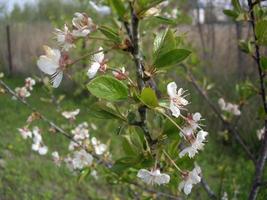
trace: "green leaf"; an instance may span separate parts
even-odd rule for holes
[[[119,174],[120,173],[121,173],[127,169],[133,167],[140,162],[141,158],[139,157],[131,156],[128,156],[121,158],[118,160],[117,159],[111,169],[112,171]]]
[[[187,58],[191,53],[191,51],[184,49],[174,49],[176,50],[172,50],[166,53],[161,56],[158,57],[154,63],[154,64],[157,68],[161,68],[169,66],[180,63],[181,62]]]
[[[239,13],[242,12],[242,8],[240,3],[239,0],[232,0],[232,4],[234,8],[235,11]]]
[[[120,18],[123,19],[125,18],[125,15],[127,11],[122,1],[120,0],[109,0],[109,3],[111,7],[115,10]]]
[[[229,17],[236,19],[239,15],[236,11],[232,10],[225,9],[224,11],[223,9],[223,13]]]
[[[91,168],[87,168],[83,169],[80,173],[78,177],[78,182],[80,183],[89,175],[91,170],[89,169]]]
[[[246,53],[251,53],[253,49],[253,48],[250,41],[240,40],[239,42],[239,46],[242,51]]]
[[[88,83],[87,87],[91,94],[99,98],[111,101],[117,101],[124,100],[128,98],[128,90],[127,86],[120,81],[110,76],[101,76],[94,79],[89,83]]]
[[[154,45],[153,49],[154,55],[153,53],[155,59],[156,58],[167,52],[172,50],[176,48],[176,39],[172,31],[168,29],[167,30],[156,35],[155,39],[154,40]]]
[[[146,106],[151,107],[153,108],[158,106],[158,100],[156,94],[154,90],[150,88],[144,88],[141,93],[140,99]]]
[[[137,0],[135,1],[134,2],[134,6],[135,10],[139,17],[142,17],[145,13],[145,12],[151,8],[156,6],[162,2],[166,0]]]
[[[109,39],[114,42],[118,44],[120,44],[122,40],[121,39],[118,33],[112,29],[106,26],[100,26],[98,29]]]
[[[267,42],[267,20],[263,20],[256,23],[255,31],[258,42],[262,44],[266,44]]]
[[[89,114],[90,115],[96,118],[103,119],[117,119],[124,120],[124,118],[118,113],[113,109],[109,107],[103,103],[98,102],[93,104],[88,108],[90,109]]]
[[[263,56],[260,58],[261,69],[262,68],[263,70],[267,70],[267,57]]]
[[[155,18],[159,23],[169,25],[176,25],[177,24],[175,20],[167,18],[160,16],[156,16]]]

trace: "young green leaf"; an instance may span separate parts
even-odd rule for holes
[[[265,43],[267,43],[267,20],[262,20],[256,23],[255,31],[257,38],[258,42],[262,44]]]
[[[173,33],[170,29],[167,29],[167,30],[156,35],[155,39],[154,40],[154,45],[153,50],[154,54],[154,58],[156,58],[176,48],[176,39]]]
[[[120,44],[122,40],[121,39],[118,33],[112,29],[106,26],[100,26],[98,29],[109,39],[115,43]]]
[[[227,9],[223,10],[223,13],[229,17],[234,18],[232,19],[236,19],[239,15],[236,11]]]
[[[260,58],[260,61],[261,67],[263,70],[267,70],[267,57],[264,57],[264,56]]]
[[[127,86],[120,81],[110,76],[101,76],[92,80],[87,86],[88,90],[92,93],[91,94],[99,98],[111,101],[117,101],[124,100],[128,98],[128,90]]]
[[[240,3],[239,0],[232,0],[232,4],[234,8],[234,10],[238,13],[242,12],[242,8]]]
[[[150,88],[144,88],[141,93],[141,94],[140,98],[143,103],[149,107],[152,107],[153,108],[158,106],[158,100],[156,94],[154,90]]]
[[[122,1],[120,0],[109,0],[109,3],[110,5],[116,12],[121,19],[124,19],[127,11]]]
[[[157,68],[161,68],[169,66],[180,63],[181,62],[187,58],[191,53],[191,51],[184,49],[174,49],[158,57],[154,63],[154,64]]]

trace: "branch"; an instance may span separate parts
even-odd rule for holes
[[[92,153],[93,152],[88,152],[88,149],[80,145],[77,141],[72,138],[71,134],[67,133],[64,129],[61,128],[48,118],[40,112],[35,108],[30,105],[27,101],[19,97],[4,81],[0,80],[0,85],[12,96],[16,97],[18,101],[22,103],[24,105],[30,110],[38,113],[43,121],[47,123],[56,130],[62,135],[66,138],[74,142],[80,146],[82,148],[93,156],[98,162],[100,164],[107,168],[109,170],[111,170],[113,163],[102,160],[97,155]],[[157,195],[158,197],[162,196],[164,197],[168,197],[169,199],[180,200],[181,200],[181,198],[164,192],[159,192],[155,190],[151,189],[144,188],[141,184],[134,182],[127,181],[127,183],[136,187],[140,189],[149,193]]]
[[[266,160],[267,158],[267,121],[266,117],[264,121],[265,123],[265,132],[263,141],[261,147],[258,160],[257,160],[255,172],[251,190],[249,196],[249,200],[256,200],[259,189],[259,182],[260,184],[262,178]],[[258,44],[257,43],[257,38],[255,30],[255,21],[256,21],[254,12],[253,8],[253,4],[252,0],[248,0],[248,3],[250,11],[250,16],[251,20],[250,22],[252,26],[253,30],[254,41],[255,49],[255,60],[257,65],[260,83],[261,96],[262,102],[264,109],[266,115],[267,113],[267,105],[266,96],[265,79],[264,81],[265,74],[261,67],[260,60],[260,48]]]
[[[217,197],[214,192],[210,187],[202,175],[201,179],[201,183],[208,195],[211,199],[215,199],[216,200],[217,198]]]
[[[184,65],[185,70],[186,70],[190,80],[193,85],[199,93],[204,99],[210,107],[220,120],[223,124],[226,129],[227,130],[234,135],[235,139],[237,140],[244,150],[249,158],[250,159],[255,163],[256,162],[253,154],[250,150],[248,146],[242,138],[238,131],[237,131],[235,127],[234,127],[227,121],[223,118],[220,111],[212,102],[206,92],[197,82],[195,78],[190,69],[189,69],[185,66]]]

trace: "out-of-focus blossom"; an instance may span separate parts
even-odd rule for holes
[[[187,147],[180,152],[179,155],[180,158],[184,156],[186,153],[191,158],[193,158],[198,151],[203,149],[204,145],[204,143],[202,143],[206,140],[205,139],[208,134],[209,133],[202,130],[200,130],[197,134],[196,138],[193,138],[191,144],[191,146]]]
[[[26,87],[19,87],[15,88],[16,95],[21,98],[23,99],[29,97],[31,95],[29,91],[28,91]]]
[[[159,169],[149,171],[146,169],[140,169],[138,172],[137,177],[142,179],[145,183],[152,185],[156,184],[160,185],[169,183],[170,179],[170,176],[168,174],[162,173],[161,173]]]
[[[111,10],[109,6],[101,5],[96,5],[93,1],[89,1],[90,4],[93,9],[99,14],[103,16],[106,16],[111,14]]]
[[[38,127],[34,127],[32,132],[33,134],[33,139],[32,150],[37,152],[41,155],[43,155],[47,154],[48,150],[48,147],[43,144],[42,137],[40,133],[40,129]]]
[[[79,114],[80,110],[81,109],[77,109],[73,111],[66,111],[62,112],[62,116],[63,116],[67,119],[71,120],[75,120],[77,115]]]
[[[73,155],[73,161],[72,159],[73,169],[83,169],[83,168],[91,165],[93,161],[93,159],[92,155],[88,153],[83,149],[79,151],[75,151]]]
[[[84,123],[79,124],[76,128],[71,131],[71,133],[75,136],[72,138],[76,141],[83,140],[89,138],[89,134],[88,125],[85,121]]]
[[[94,148],[96,154],[98,155],[102,155],[107,149],[107,145],[102,143],[94,137],[92,137],[91,140],[91,142]]]
[[[33,87],[36,83],[36,81],[30,77],[29,77],[25,79],[25,86],[28,90],[32,91],[30,90],[33,90]]]
[[[64,26],[64,30],[56,29],[55,30],[56,38],[59,45],[61,46],[63,50],[68,51],[72,48],[76,46],[75,45],[74,43],[75,37],[73,35],[69,30],[66,24]]]
[[[20,133],[23,138],[23,139],[32,138],[32,133],[28,128],[24,127],[22,128],[20,128],[18,129]]]
[[[218,103],[221,109],[222,110],[237,116],[241,115],[241,111],[239,110],[239,106],[236,104],[228,103],[227,104],[223,98],[220,98],[218,101]]]
[[[264,138],[265,130],[265,127],[264,127],[261,129],[257,130],[257,136],[259,140],[265,139]]]
[[[183,181],[179,184],[178,188],[181,192],[182,189],[186,195],[190,194],[194,184],[196,184],[200,182],[201,180],[200,173],[201,175],[201,168],[198,166],[196,166],[192,171],[188,172],[187,171],[184,175],[183,173]]]
[[[182,88],[180,88],[177,92],[177,86],[175,82],[172,82],[167,85],[167,91],[170,98],[170,109],[172,113],[173,116],[177,118],[178,116],[179,118],[181,111],[179,111],[185,107],[188,103],[188,102],[184,97],[184,92]]]
[[[97,73],[99,70],[104,72],[105,71],[107,67],[104,54],[103,52],[103,48],[101,46],[99,49],[99,52],[95,54],[92,58],[92,62],[91,66],[88,71],[87,74],[90,79],[94,77]]]
[[[67,54],[62,54],[61,56],[61,52],[57,49],[51,49],[50,47],[46,46],[44,46],[45,51],[46,55],[44,55],[40,56],[37,62],[37,64],[40,70],[49,75],[51,75],[51,82],[53,83],[53,87],[57,88],[61,82],[63,77],[63,72],[68,64],[70,62]]]
[[[61,159],[58,152],[57,151],[53,151],[55,152],[52,152],[51,156],[52,155],[53,162],[58,166],[62,165],[61,164]]]
[[[73,36],[78,37],[85,37],[91,32],[96,30],[96,26],[93,22],[91,18],[89,17],[84,13],[75,12],[72,22],[74,28],[73,33],[72,31]]]
[[[122,67],[122,68],[116,71],[114,71],[112,72],[115,78],[119,80],[124,80],[128,78],[126,77],[130,74],[125,70],[125,67]]]

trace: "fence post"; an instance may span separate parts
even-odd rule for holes
[[[6,27],[7,40],[8,54],[9,73],[11,75],[13,72],[13,68],[12,59],[11,44],[10,31],[10,27],[8,24]]]

